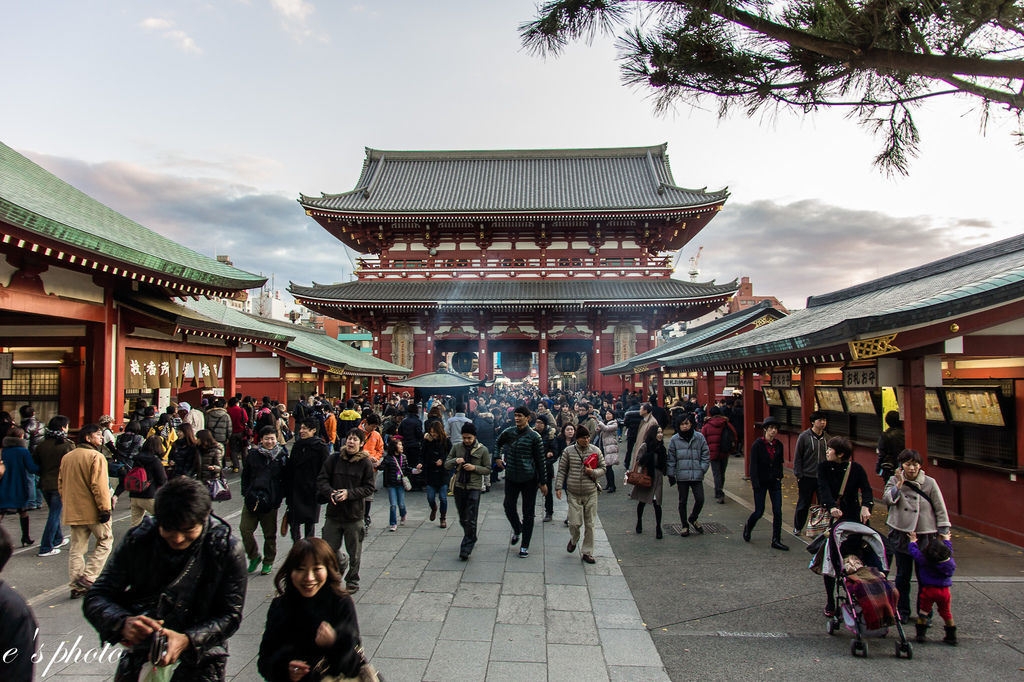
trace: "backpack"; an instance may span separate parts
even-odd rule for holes
[[[719,447],[720,454],[725,455],[733,454],[735,447],[735,440],[732,426],[726,421],[722,432]]]
[[[144,466],[136,464],[128,471],[125,477],[124,484],[125,488],[131,493],[142,493],[149,489],[152,482],[148,479],[148,474]]]

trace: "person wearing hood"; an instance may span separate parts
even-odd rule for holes
[[[710,465],[710,450],[704,435],[696,430],[694,417],[687,413],[679,420],[677,433],[670,440],[667,450],[667,475],[670,486],[679,484],[679,511],[682,537],[689,536],[691,526],[698,534],[703,534],[704,530],[698,519],[704,503],[703,479]],[[691,512],[687,514],[689,495],[692,490],[694,500],[694,505]]]
[[[317,420],[313,417],[307,417],[298,424],[298,436],[294,442],[285,469],[285,498],[287,502],[287,510],[286,514],[293,542],[298,541],[301,537],[308,538],[313,536],[320,519],[320,505],[317,501],[317,478],[329,454],[329,445],[317,436],[318,427]]]
[[[717,503],[724,504],[725,500],[724,491],[724,479],[730,454],[736,446],[739,439],[735,430],[728,420],[721,412],[721,407],[712,407],[709,412],[710,417],[704,425],[701,431],[707,441],[710,453],[710,468],[713,475],[715,499]]]
[[[25,431],[19,427],[11,427],[2,441],[2,460],[7,473],[0,479],[0,522],[7,513],[18,513],[22,533],[21,542],[22,546],[31,546],[36,541],[29,537],[29,525],[28,506],[30,501],[34,496],[34,490],[30,490],[28,474],[35,474],[40,470],[30,455],[25,438]]]
[[[247,585],[244,555],[228,524],[212,514],[212,503],[206,486],[197,480],[181,477],[170,480],[156,495],[154,515],[128,531],[83,602],[83,613],[104,642],[125,645],[118,662],[115,680],[136,680],[147,666],[152,650],[153,635],[159,633],[167,639],[158,661],[159,671],[176,664],[172,679],[202,682],[224,680],[228,655],[227,641],[240,626]]]
[[[278,528],[277,512],[283,499],[283,480],[287,454],[284,448],[277,443],[276,427],[264,426],[259,433],[260,440],[258,445],[250,449],[245,459],[241,477],[241,490],[244,501],[239,529],[245,551],[249,560],[248,571],[253,572],[262,563],[262,574],[267,576],[271,573],[276,553],[276,539]],[[262,559],[259,553],[254,536],[257,525],[261,528],[264,538]]]
[[[62,502],[58,488],[58,475],[62,458],[76,447],[68,437],[69,419],[62,415],[57,415],[49,421],[44,438],[33,454],[33,459],[39,466],[40,484],[49,512],[40,542],[39,556],[53,556],[61,553],[59,548],[69,543],[70,539],[62,536],[61,525]]]
[[[320,498],[329,502],[325,514],[325,522],[321,532],[322,538],[339,554],[343,540],[348,554],[348,572],[345,577],[346,589],[351,593],[358,592],[362,542],[366,531],[364,524],[365,500],[374,495],[376,472],[370,459],[363,448],[365,433],[357,428],[353,428],[346,434],[344,444],[340,452],[333,454],[326,460],[317,477],[317,490]]]
[[[494,415],[491,411],[482,408],[481,411],[477,412],[472,421],[476,431],[476,439],[490,453],[495,452],[495,443],[497,435],[497,428]],[[484,486],[485,489],[497,482],[500,470],[496,467],[491,467],[490,472]],[[458,442],[458,439],[452,441],[453,444]]]

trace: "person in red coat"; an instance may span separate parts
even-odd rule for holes
[[[723,488],[725,475],[730,453],[734,450],[739,439],[735,430],[726,417],[722,416],[720,408],[716,406],[710,409],[710,417],[701,430],[708,444],[710,452],[710,466],[713,476],[716,502],[723,505],[725,500]]]

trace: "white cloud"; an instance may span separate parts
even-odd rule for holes
[[[269,0],[274,11],[281,17],[283,27],[295,40],[301,41],[314,35],[314,31],[308,26],[308,19],[316,10],[315,6],[306,0]]]
[[[203,50],[198,46],[194,39],[181,29],[175,28],[175,24],[172,20],[154,17],[149,17],[140,22],[140,27],[147,31],[154,32],[159,32],[163,38],[167,39],[176,44],[178,48],[185,52],[193,54],[202,54]]]

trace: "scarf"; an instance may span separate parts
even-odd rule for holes
[[[679,434],[684,441],[689,442],[693,439],[694,431],[691,427],[691,429],[684,431],[680,431]]]

